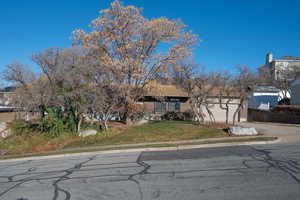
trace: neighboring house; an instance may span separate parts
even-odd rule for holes
[[[273,107],[276,106],[281,99],[282,98],[282,94],[280,90],[280,89],[277,88],[272,86],[258,86],[254,91],[252,95],[249,100],[248,107],[253,109],[268,110]]]
[[[10,104],[11,100],[10,101],[11,97],[11,94],[12,96],[13,92],[6,92],[0,91],[0,112],[2,111],[6,111],[11,110],[13,109]]]
[[[10,106],[10,102],[9,100],[11,93],[5,92],[0,92],[0,122],[5,122],[10,121],[15,119],[15,113],[11,112],[13,111],[13,107]]]
[[[14,93],[13,94],[12,89],[11,87],[7,87],[9,88],[0,89],[0,122],[5,122],[13,120],[16,118],[16,114],[14,111],[13,113],[14,107],[11,106],[11,97]]]
[[[163,85],[157,84],[156,86],[152,87],[144,98],[139,102],[145,106],[145,110],[149,113],[152,119],[158,119],[164,114],[171,111],[178,112],[190,112],[190,106],[188,101],[189,97],[187,93],[173,85]],[[219,100],[217,94],[213,94],[208,98],[211,103],[209,106],[210,111],[214,114],[215,122],[226,122],[226,112],[220,108]],[[229,121],[233,121],[233,115],[238,106],[239,98],[237,97],[229,97],[233,99],[232,100],[229,105]],[[246,104],[242,110],[238,115],[237,120],[240,121],[247,121],[247,111],[248,107],[246,102]],[[205,112],[205,121],[210,121],[209,116],[207,112]],[[228,97],[223,97],[223,102],[225,102]]]
[[[296,79],[291,85],[291,105],[300,105],[300,77]]]
[[[278,59],[273,59],[273,55],[270,53],[266,55],[266,63],[258,69],[260,72],[269,71],[273,80],[277,80],[281,78],[282,76],[282,74],[281,74],[283,71],[291,69],[291,67],[299,67],[300,69],[300,59],[299,57],[289,56],[284,56]]]

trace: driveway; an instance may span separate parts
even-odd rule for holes
[[[56,158],[45,158],[37,160],[5,161],[0,161],[0,200],[6,200],[121,200],[213,200],[217,199],[228,200],[242,199],[247,200],[261,200],[270,199],[274,200],[299,199],[300,193],[300,143],[282,143],[277,144],[258,146],[242,146],[170,151],[155,151],[107,154],[94,154]]]
[[[300,142],[300,125],[287,124],[267,123],[260,123],[244,122],[239,124],[246,127],[252,127],[256,128],[258,132],[266,135],[267,136],[274,136],[280,138],[280,141],[283,142]]]

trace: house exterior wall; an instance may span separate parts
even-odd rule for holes
[[[30,120],[37,119],[39,116],[39,114],[34,112],[29,112],[31,113],[27,112],[0,112],[0,122],[9,122],[13,121],[17,119],[26,120]]]
[[[191,110],[190,105],[188,102],[184,102],[186,103],[182,103],[180,107],[180,111],[182,112],[186,112]]]
[[[300,85],[298,84],[296,85],[291,87],[291,105],[300,105]]]
[[[12,121],[16,119],[16,113],[14,112],[0,112],[0,122],[8,122]]]
[[[280,80],[278,79],[282,78],[281,72],[284,71],[290,70],[291,68],[296,66],[300,68],[300,61],[288,60],[275,60],[273,61],[266,66],[270,69],[273,79],[276,80]]]
[[[277,59],[273,59],[273,57],[272,53],[268,53],[266,56],[266,62],[264,67],[262,68],[268,68],[266,69],[270,70],[272,78],[275,80],[279,80],[283,77],[282,76],[281,72],[290,70],[292,66],[293,67],[299,67],[300,69],[300,59],[296,57],[289,56],[285,56],[281,58]]]
[[[267,107],[269,107],[265,110],[269,110],[272,107],[278,105],[279,98],[279,94],[278,92],[274,93],[270,92],[254,92],[250,98],[248,104],[249,102],[249,108],[256,109],[264,109],[267,104]]]
[[[215,99],[214,104],[210,104],[209,108],[210,110],[214,115],[215,121],[218,122],[225,122],[226,120],[226,110],[221,109],[217,99]],[[228,120],[229,122],[233,122],[233,117],[234,113],[238,107],[239,100],[238,99],[234,99],[229,105]],[[241,111],[236,117],[236,121],[247,121],[247,115],[248,103],[246,102],[243,109]],[[203,108],[205,115],[205,121],[210,121],[210,119],[207,111]],[[227,100],[225,99],[224,99],[223,102]],[[224,103],[223,105],[225,105]]]
[[[209,100],[213,103],[209,106],[210,111],[214,114],[215,121],[218,122],[225,122],[226,120],[226,111],[220,108],[217,98],[216,98]],[[234,99],[229,105],[229,113],[228,118],[229,122],[233,122],[233,116],[236,109],[237,109],[239,100],[238,99]],[[156,115],[158,116],[164,114],[162,113],[155,113],[155,111],[154,106],[155,102],[144,102],[145,110],[147,112],[151,114]],[[247,102],[237,118],[236,119],[240,118],[240,121],[247,121],[247,113],[248,105]],[[186,112],[191,110],[188,102],[184,102],[180,104],[180,112]],[[205,121],[210,121],[210,118],[204,106],[202,109],[204,111],[205,117]],[[226,99],[222,100],[225,101]]]

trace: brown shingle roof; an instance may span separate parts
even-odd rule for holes
[[[174,85],[163,85],[156,82],[153,82],[146,86],[146,91],[147,89],[146,96],[163,97],[169,96],[170,97],[187,97],[189,96],[188,93],[179,88]],[[211,92],[210,96],[218,96],[221,92],[222,89],[220,88],[214,88]],[[234,88],[228,96],[235,97],[239,96],[238,95],[238,93]]]
[[[179,97],[188,97],[188,94],[181,89],[176,87],[177,86],[171,85],[162,85],[158,83],[154,82],[155,83],[150,83],[146,88],[147,92],[146,95],[149,96],[164,97],[162,96]]]

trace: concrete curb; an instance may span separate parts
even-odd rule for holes
[[[56,158],[73,157],[78,156],[97,155],[113,154],[122,153],[134,152],[149,151],[166,151],[183,150],[187,149],[206,148],[223,147],[234,146],[255,145],[272,144],[280,142],[281,140],[282,139],[278,138],[276,140],[270,141],[247,142],[238,142],[222,143],[210,144],[188,145],[179,145],[175,147],[158,147],[140,148],[128,149],[100,151],[85,152],[79,153],[70,153],[55,155],[41,156],[37,156],[21,158],[16,158],[10,159],[0,160],[0,163],[19,161],[37,160],[50,159]]]
[[[300,127],[300,124],[294,124],[282,123],[268,122],[241,122],[238,124],[243,125],[243,123],[247,123],[260,124],[270,125],[281,126],[296,127]]]

